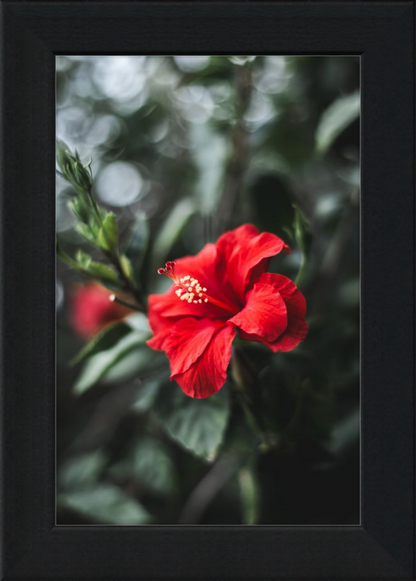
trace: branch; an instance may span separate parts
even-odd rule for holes
[[[245,112],[250,102],[252,90],[252,82],[250,64],[235,68],[235,82],[237,94],[237,119],[235,124],[231,131],[231,144],[232,152],[225,172],[223,193],[219,203],[217,212],[218,220],[217,230],[219,235],[224,232],[228,227],[235,213],[242,180],[247,164],[249,148],[248,145],[248,135],[242,120]]]
[[[199,523],[202,516],[206,509],[213,499],[236,471],[238,467],[237,459],[224,456],[213,466],[194,489],[188,499],[178,519],[178,524],[194,524]]]

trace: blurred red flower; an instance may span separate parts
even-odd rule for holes
[[[131,312],[129,309],[111,300],[110,301],[111,291],[96,283],[89,283],[89,284],[77,286],[71,293],[69,318],[73,330],[82,338],[87,339],[93,336],[109,323],[114,322],[123,318]]]
[[[174,284],[165,294],[149,296],[149,323],[155,336],[147,342],[153,349],[165,351],[170,361],[171,379],[175,379],[185,393],[193,398],[205,398],[217,392],[226,381],[226,373],[231,355],[231,345],[237,330],[241,339],[263,343],[273,351],[290,351],[303,341],[307,333],[308,326],[305,320],[306,308],[305,298],[292,281],[285,276],[265,272],[270,258],[283,250],[289,252],[288,246],[278,237],[270,233],[260,233],[253,225],[243,225],[235,230],[227,232],[219,238],[216,244],[207,244],[198,254],[167,263],[165,269],[158,269],[160,274],[165,274],[173,280]]]

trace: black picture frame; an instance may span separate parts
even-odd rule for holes
[[[415,224],[415,2],[319,2],[194,2],[23,2],[1,1],[0,163],[1,189],[1,288],[2,480],[2,578],[9,580],[50,579],[256,579],[415,579],[415,407],[414,402]],[[361,126],[362,185],[361,210],[361,526],[301,526],[71,527],[55,525],[55,54],[361,54],[362,121]]]

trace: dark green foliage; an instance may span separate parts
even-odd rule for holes
[[[198,456],[211,461],[215,458],[219,447],[223,439],[229,416],[229,390],[223,389],[218,393],[206,399],[199,400],[188,397],[173,383],[165,383],[159,393],[153,408],[162,425],[169,435],[186,448]]]

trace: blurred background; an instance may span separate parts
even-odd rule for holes
[[[269,269],[295,279],[301,267],[304,275],[300,287],[307,300],[310,330],[305,342],[292,352],[273,354],[257,344],[245,343],[241,369],[255,379],[254,399],[274,446],[265,450],[250,430],[231,388],[226,384],[217,395],[202,401],[187,398],[170,378],[167,357],[145,346],[150,334],[145,315],[132,313],[96,346],[93,339],[107,323],[124,318],[128,312],[109,307],[108,292],[59,262],[57,276],[57,524],[359,524],[359,139],[359,57],[207,56],[135,56],[61,57],[57,58],[57,134],[87,162],[91,157],[96,200],[117,215],[121,239],[128,245],[140,238],[140,283],[146,293],[163,292],[170,281],[155,272],[165,261],[193,254],[227,230],[248,222],[282,237],[293,249],[290,255],[273,259]],[[67,182],[57,177],[57,233],[68,254],[89,246],[76,231],[68,203],[72,195]],[[87,345],[88,352],[78,364],[70,361]]]

